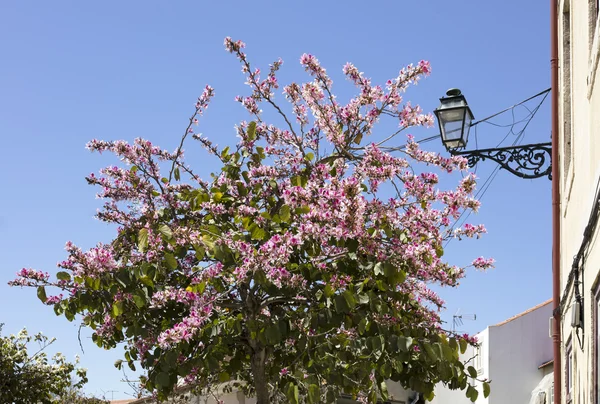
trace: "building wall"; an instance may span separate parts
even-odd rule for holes
[[[552,306],[550,300],[546,304],[526,314],[508,321],[503,324],[489,327],[489,345],[491,349],[488,353],[489,367],[488,377],[491,381],[491,394],[489,398],[489,404],[499,404],[528,403],[532,392],[544,376],[544,371],[538,367],[552,358],[552,340],[549,335],[549,319],[552,315]]]
[[[501,404],[528,403],[533,390],[547,373],[538,367],[552,358],[552,342],[548,330],[549,321],[552,311],[552,305],[548,302],[534,309],[498,325],[491,326],[476,336],[481,345],[480,352],[481,360],[473,359],[469,364],[474,366],[478,370],[479,378],[491,380],[491,395],[487,398],[483,398],[481,385],[477,384],[480,394],[475,404]],[[436,397],[433,402],[439,404],[467,404],[471,403],[463,391],[450,390],[443,386],[437,386],[436,391]],[[478,353],[471,346],[460,358],[466,361],[474,357]]]
[[[584,231],[589,219],[600,174],[600,92],[600,78],[597,73],[600,40],[597,25],[596,0],[559,0],[559,19],[559,135],[561,210],[561,289],[567,298],[561,324],[562,356],[562,402],[567,402],[567,366],[571,362],[572,387],[570,399],[574,403],[593,403],[593,321],[592,313],[593,301],[592,290],[597,281],[600,268],[600,247],[597,241],[597,233],[592,239],[580,278],[583,283],[579,288],[583,298],[583,319],[585,332],[577,335],[571,326],[572,306],[574,301],[573,288],[566,289],[573,262],[583,240]],[[569,341],[572,348],[572,362],[568,361],[566,355]]]

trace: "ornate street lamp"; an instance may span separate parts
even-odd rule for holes
[[[440,105],[434,112],[438,120],[442,141],[448,151],[454,151],[460,148],[466,147],[470,128],[474,117],[471,110],[468,105],[466,100],[459,89],[454,88],[447,91],[446,97],[440,98]]]
[[[467,145],[470,128],[479,122],[473,123],[474,116],[465,98],[459,89],[449,89],[444,97],[440,98],[441,105],[434,112],[438,120],[442,142],[450,154],[463,156],[467,158],[469,166],[473,167],[477,162],[488,159],[493,160],[506,170],[519,177],[528,179],[546,177],[551,179],[552,173],[552,146],[552,142],[496,148],[469,150],[464,150]]]

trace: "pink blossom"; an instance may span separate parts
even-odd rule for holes
[[[494,267],[495,260],[492,258],[477,257],[472,263],[473,267],[480,270],[484,270],[489,269]]]

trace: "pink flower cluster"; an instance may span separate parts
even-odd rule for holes
[[[153,308],[158,308],[163,307],[170,302],[185,303],[183,304],[189,305],[196,301],[198,297],[195,293],[188,291],[184,289],[176,289],[168,286],[165,290],[161,291],[155,292],[152,296],[150,307]]]
[[[482,270],[486,270],[494,267],[495,260],[492,258],[477,257],[472,263],[473,266],[477,269]]]
[[[18,278],[9,282],[9,285],[14,286],[34,286],[48,282],[49,278],[49,274],[47,272],[37,271],[33,269],[29,268],[24,268],[17,272]]]
[[[110,314],[105,314],[103,323],[95,329],[95,333],[99,336],[105,338],[110,338],[115,331],[116,321],[112,318]]]
[[[58,294],[60,295],[52,296],[48,297],[44,303],[44,304],[49,305],[54,305],[58,303],[62,300],[63,296],[62,294]]]
[[[118,268],[118,263],[114,257],[113,247],[110,245],[99,244],[85,252],[71,242],[67,242],[65,248],[69,254],[68,259],[59,263],[58,266],[64,269],[70,270],[76,276],[88,276],[94,278],[103,273],[112,272]]]
[[[157,345],[163,349],[168,349],[178,344],[183,341],[189,342],[195,335],[206,321],[212,312],[213,308],[212,304],[207,302],[202,302],[195,305],[190,311],[189,315],[176,324],[171,328],[164,331],[158,336]]]

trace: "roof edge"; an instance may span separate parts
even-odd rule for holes
[[[550,299],[533,307],[527,310],[507,319],[499,323],[490,326],[490,327],[494,327],[501,326],[519,318],[551,303],[552,303],[552,299]]]

